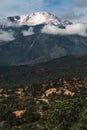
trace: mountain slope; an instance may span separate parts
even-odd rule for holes
[[[50,35],[38,33],[31,36],[21,36],[21,34],[16,37],[18,38],[13,41],[5,42],[4,41],[0,47],[0,65],[7,65],[22,64],[26,64],[37,63],[46,61],[51,60],[55,58],[61,57],[66,55],[75,54],[85,54],[87,51],[87,38],[85,37],[86,38],[79,36],[62,36]]]
[[[31,66],[27,65],[19,66],[1,67],[0,68],[0,85],[3,86],[14,86],[22,84],[31,84],[36,82],[41,83],[46,83],[54,81],[58,81],[57,80],[62,78],[69,79],[74,77],[85,78],[87,77],[87,55],[85,56],[67,56],[60,58],[47,62],[36,65]]]

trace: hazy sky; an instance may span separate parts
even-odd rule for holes
[[[4,17],[16,15],[27,14],[34,12],[42,11],[46,11],[54,14],[60,18],[68,19],[72,21],[78,22],[79,21],[83,22],[87,22],[87,0],[0,0],[0,17]]]

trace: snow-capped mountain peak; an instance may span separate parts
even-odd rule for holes
[[[13,26],[11,25],[16,26],[26,25],[33,26],[43,24],[49,24],[60,25],[67,26],[65,25],[70,24],[70,22],[66,20],[67,21],[62,20],[58,18],[52,14],[45,12],[34,12],[36,13],[26,14],[28,15],[14,16],[13,17],[11,16],[6,18],[0,19],[0,25],[3,25],[3,27],[6,26]]]
[[[56,24],[54,25],[60,24],[60,19],[59,19],[53,15],[49,13],[45,12],[35,12],[37,13],[32,13],[29,15],[22,15],[20,18],[19,23],[22,24],[34,25],[41,24],[46,24],[51,23]]]

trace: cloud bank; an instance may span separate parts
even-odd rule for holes
[[[79,23],[75,24],[67,25],[65,29],[58,28],[58,26],[51,25],[49,24],[50,25],[45,25],[41,31],[43,33],[51,34],[58,35],[76,35],[87,36],[87,24]]]
[[[1,29],[0,34],[0,41],[5,41],[3,42],[11,41],[15,39],[13,35],[13,32],[9,32],[3,31]]]
[[[27,30],[23,31],[22,30],[23,36],[29,36],[34,34],[33,28],[31,27],[26,31]]]

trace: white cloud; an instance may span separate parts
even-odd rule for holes
[[[69,19],[72,20],[70,19],[74,20],[81,19],[85,17],[85,13],[80,13],[78,14],[77,12],[77,14],[73,11],[71,12],[66,12],[62,14],[60,14],[60,18],[64,19],[67,20],[65,19]]]
[[[44,28],[40,31],[43,33],[52,34],[59,35],[57,34],[62,35],[76,35],[87,36],[87,31],[86,33],[87,29],[87,24],[79,23],[75,24],[67,25],[65,29],[58,28],[58,26],[50,25],[50,24],[43,27]]]
[[[34,33],[33,28],[31,27],[26,31],[27,30],[23,31],[22,30],[23,36],[27,36],[35,34]]]
[[[4,42],[9,41],[11,41],[15,39],[13,35],[13,32],[9,32],[3,31],[1,29],[0,34],[0,41],[6,41]]]
[[[72,4],[66,5],[64,6],[67,8],[63,8],[57,15],[58,17],[70,20],[74,22],[83,22],[87,23],[87,0],[73,0],[70,2],[68,2]],[[56,12],[58,12],[57,10]]]

